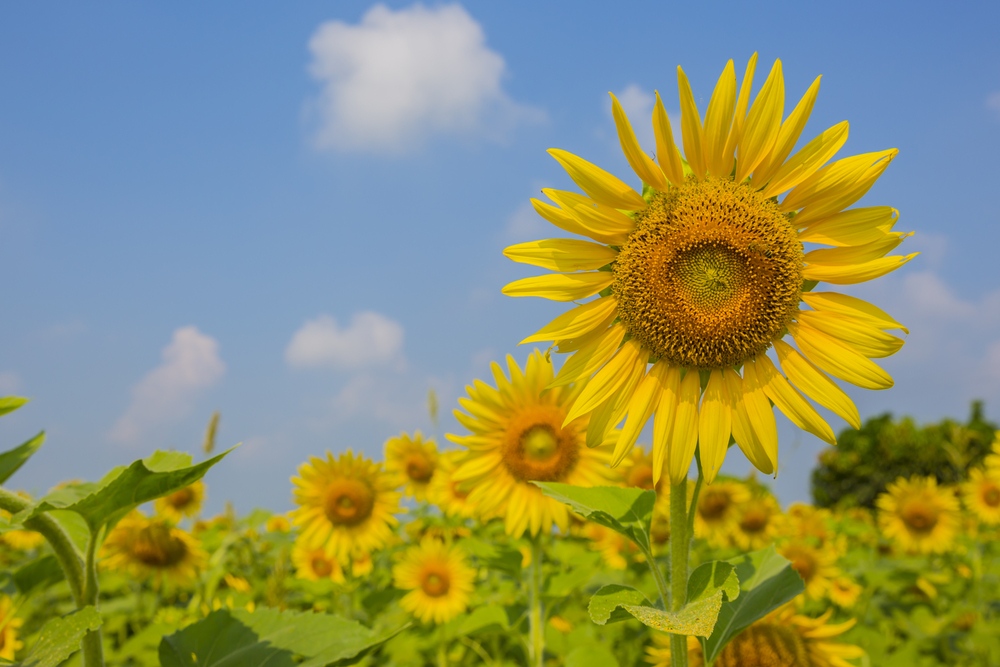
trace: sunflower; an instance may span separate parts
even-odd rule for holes
[[[19,641],[17,637],[18,630],[24,623],[23,619],[13,617],[14,607],[12,599],[6,595],[0,594],[0,658],[13,661],[15,657],[15,653],[23,647],[23,642]]]
[[[468,497],[470,491],[454,479],[454,473],[464,452],[450,451],[442,454],[438,460],[438,466],[428,488],[428,499],[439,507],[444,514],[451,517],[464,518],[472,518],[476,512]]]
[[[294,499],[298,507],[290,513],[293,523],[302,528],[301,538],[309,547],[324,547],[330,555],[345,563],[353,551],[358,550],[369,553],[385,546],[393,537],[393,527],[399,523],[394,514],[399,512],[400,494],[394,490],[395,486],[393,479],[382,472],[379,465],[360,455],[356,456],[349,450],[335,459],[329,451],[325,460],[315,457],[298,468],[299,477],[292,478]]]
[[[336,558],[330,557],[324,548],[308,547],[298,539],[292,548],[291,559],[295,568],[297,577],[311,581],[330,580],[336,583],[344,583],[345,579],[342,567]]]
[[[940,488],[933,477],[914,476],[908,479],[900,478],[888,485],[887,492],[879,495],[876,500],[879,527],[885,536],[905,551],[921,553],[941,553],[949,551],[953,546],[959,524],[959,503],[950,491]]]
[[[385,468],[387,473],[393,476],[396,486],[404,486],[404,492],[419,501],[425,500],[427,489],[435,473],[438,460],[437,448],[433,440],[424,440],[420,431],[416,431],[413,436],[403,433],[385,442]]]
[[[828,624],[832,609],[817,618],[797,614],[794,601],[781,607],[750,626],[728,643],[713,663],[714,667],[855,667],[846,660],[863,657],[864,651],[859,647],[830,641],[843,634],[856,624],[855,618],[840,624]],[[647,648],[647,662],[658,667],[670,667],[669,634],[652,632],[653,645]],[[688,637],[689,667],[703,667],[704,659],[700,644],[692,637]]]
[[[616,570],[625,570],[630,561],[635,561],[642,556],[633,542],[619,533],[599,524],[587,522],[582,534],[590,541],[588,546],[591,550],[599,553],[603,562],[610,568]]]
[[[274,514],[268,518],[265,524],[265,528],[267,532],[286,533],[290,532],[291,528],[291,524],[287,516],[280,514]]]
[[[393,569],[393,577],[396,588],[409,591],[400,601],[401,606],[423,622],[439,624],[447,622],[467,609],[477,572],[469,566],[465,553],[460,547],[433,539],[427,539],[408,549]]]
[[[738,506],[735,521],[730,534],[731,541],[742,550],[749,551],[762,548],[773,541],[780,531],[781,511],[776,499],[768,494],[759,494]]]
[[[789,508],[787,514],[787,521],[784,527],[787,534],[793,538],[808,539],[813,539],[821,546],[832,540],[835,534],[830,528],[830,522],[833,516],[829,510],[802,503],[793,503]]]
[[[737,520],[740,507],[750,499],[750,493],[745,484],[737,481],[717,481],[712,484],[704,487],[700,493],[694,517],[694,532],[696,537],[704,538],[712,544],[721,546],[730,534]]]
[[[121,520],[109,533],[102,546],[102,564],[105,569],[126,572],[139,579],[151,579],[157,588],[165,583],[181,586],[190,586],[195,580],[199,572],[207,565],[207,555],[197,538],[160,517],[148,518],[138,511],[134,511]]]
[[[568,510],[566,505],[543,494],[533,481],[553,481],[588,487],[612,483],[614,473],[607,466],[609,455],[602,447],[588,447],[585,433],[587,417],[566,420],[571,404],[579,392],[579,386],[553,383],[554,375],[551,363],[537,350],[528,357],[524,373],[512,357],[507,357],[509,379],[498,364],[491,365],[497,389],[479,380],[467,388],[468,398],[459,398],[460,404],[469,414],[456,409],[455,416],[473,434],[462,436],[449,434],[447,438],[469,449],[452,476],[461,485],[470,489],[468,498],[481,518],[503,517],[507,534],[518,538],[528,530],[533,535],[550,532],[553,523],[565,531],[568,523]]]
[[[828,589],[827,594],[831,602],[844,609],[848,609],[854,606],[863,590],[861,586],[847,576],[839,576],[831,581]]]
[[[805,597],[814,600],[822,598],[830,588],[832,580],[840,575],[840,570],[837,566],[837,560],[838,554],[832,550],[814,546],[804,540],[797,540],[786,543],[777,549],[778,553],[790,561],[792,567],[801,577],[805,585]]]
[[[961,485],[962,495],[965,505],[976,517],[980,522],[990,525],[1000,524],[1000,471],[993,472],[980,469],[971,469],[969,475],[969,479]]]
[[[193,517],[199,513],[205,496],[205,485],[203,481],[199,480],[190,485],[172,493],[157,499],[154,503],[154,509],[156,514],[176,523],[184,517]]]
[[[632,451],[619,468],[624,485],[628,487],[635,487],[643,489],[654,489],[653,458],[651,453],[647,453],[643,447],[637,445],[633,447]]]
[[[538,214],[561,229],[591,239],[547,239],[507,247],[507,258],[557,272],[511,282],[503,290],[506,295],[578,302],[592,296],[521,342],[553,341],[560,352],[573,352],[555,382],[589,381],[566,420],[592,414],[589,428],[604,434],[626,419],[612,462],[617,466],[629,452],[645,423],[654,416],[654,452],[657,464],[665,459],[672,484],[685,478],[698,443],[706,479],[710,483],[720,469],[732,435],[755,467],[770,475],[777,467],[777,434],[771,402],[796,425],[835,445],[834,433],[804,395],[860,428],[858,409],[829,375],[868,389],[888,389],[893,379],[870,359],[893,355],[904,342],[886,331],[905,328],[875,306],[841,293],[809,291],[820,281],[840,286],[871,280],[902,266],[914,256],[885,256],[907,236],[892,230],[899,213],[887,205],[846,210],[866,193],[896,155],[895,149],[853,156],[826,164],[847,140],[847,121],[831,127],[792,155],[820,89],[818,77],[783,123],[784,89],[781,62],[777,60],[752,105],[749,101],[757,54],[753,54],[738,92],[733,62],[727,62],[702,119],[684,72],[678,67],[684,161],[658,93],[652,117],[658,165],[642,149],[621,106],[612,94],[613,113],[624,155],[643,183],[642,195],[618,178],[573,154],[556,148],[549,151],[585,194],[548,189],[542,191],[553,203],[531,200]],[[832,246],[805,252],[803,243]],[[774,346],[779,367],[766,353]],[[782,339],[788,334],[798,350]]]
[[[14,549],[20,551],[30,551],[41,546],[45,542],[45,538],[41,534],[31,530],[26,530],[19,528],[7,530],[0,532],[0,543],[5,544]],[[13,514],[5,510],[0,510],[0,518],[7,525]],[[25,491],[19,490],[14,493],[25,500],[32,500],[31,495]]]

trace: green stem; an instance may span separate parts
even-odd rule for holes
[[[446,641],[442,639],[438,644],[437,651],[437,661],[438,667],[448,667],[448,660],[446,648]]]
[[[700,457],[700,447],[695,451],[695,459],[697,466],[698,475],[693,493],[687,524],[688,539],[692,541],[694,534],[694,525],[702,483],[703,483],[702,464]]]
[[[88,539],[85,570],[84,606],[92,606],[97,610],[99,603],[99,586],[96,563],[96,551],[99,543],[98,534],[92,531]],[[99,628],[86,634],[81,643],[85,667],[103,667],[104,663],[101,629]]]
[[[531,663],[536,667],[544,667],[544,629],[543,625],[544,617],[541,595],[542,565],[543,553],[540,534],[532,538],[531,544],[532,548],[529,572],[529,629],[530,635],[529,658]]]
[[[680,610],[686,602],[686,593],[688,574],[688,560],[690,545],[690,535],[688,531],[686,500],[687,492],[687,479],[679,483],[671,486],[670,507],[671,591],[671,610],[675,612]],[[683,635],[671,635],[670,641],[671,651],[671,667],[687,667],[687,638]]]

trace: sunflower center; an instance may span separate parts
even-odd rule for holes
[[[469,490],[463,487],[462,485],[455,481],[451,481],[450,484],[452,492],[452,495],[456,498],[463,500],[467,498],[469,494]]]
[[[167,495],[167,503],[176,509],[181,510],[190,505],[194,499],[194,492],[189,488],[189,486]]]
[[[646,209],[636,214],[637,229],[628,239],[615,262],[613,290],[619,301],[619,315],[626,330],[659,357],[679,366],[705,368],[736,366],[764,352],[791,320],[798,307],[802,286],[803,249],[792,226],[774,203],[746,184],[712,179],[690,182],[654,196]]]
[[[405,468],[407,477],[413,481],[420,483],[425,483],[430,480],[434,472],[434,468],[431,462],[424,456],[419,454],[415,454],[408,457],[406,461]]]
[[[707,521],[719,520],[726,512],[732,504],[732,499],[729,493],[709,489],[705,491],[698,503],[698,511],[701,517]]]
[[[553,405],[537,405],[524,409],[511,420],[505,432],[503,451],[503,461],[509,472],[520,481],[561,481],[573,470],[579,457],[580,435],[573,425],[562,427],[565,411]]]
[[[815,664],[810,658],[804,641],[794,629],[769,623],[763,623],[749,627],[734,638],[724,649],[715,663],[716,667],[810,667]]]
[[[320,555],[314,555],[311,560],[310,564],[314,574],[321,578],[329,576],[333,572],[333,567],[330,560]]]
[[[132,547],[133,553],[136,559],[148,566],[156,568],[169,568],[183,561],[188,552],[187,544],[173,534],[169,526],[163,524],[155,523],[139,530]]]
[[[750,509],[744,513],[739,522],[740,529],[746,533],[753,534],[761,532],[767,527],[770,517],[769,513],[765,511],[756,509]]]
[[[366,520],[372,513],[374,502],[374,495],[370,487],[362,481],[353,479],[334,480],[329,486],[324,499],[324,512],[326,516],[334,525],[354,526]]]
[[[424,593],[431,597],[440,597],[448,593],[450,586],[450,578],[448,572],[442,569],[430,569],[425,571],[421,580],[421,587]]]
[[[645,489],[653,489],[654,485],[653,480],[653,474],[652,467],[646,464],[640,464],[630,469],[626,483],[630,486]]]
[[[1000,487],[994,486],[991,485],[985,488],[982,493],[982,499],[983,503],[990,507],[996,507],[1000,506]]]
[[[936,509],[922,502],[911,502],[906,504],[901,508],[900,517],[909,529],[914,532],[921,533],[927,533],[931,532],[938,522],[939,518]]]

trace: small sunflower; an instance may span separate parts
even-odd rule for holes
[[[299,477],[292,478],[294,499],[298,507],[290,513],[294,525],[302,527],[301,539],[310,547],[324,547],[331,556],[345,563],[353,551],[370,552],[384,547],[393,538],[393,528],[399,523],[394,514],[400,512],[399,504],[400,494],[394,490],[395,486],[393,479],[382,472],[378,464],[349,450],[335,459],[329,451],[325,460],[315,457],[298,468]]]
[[[678,68],[684,160],[675,144],[673,130],[658,94],[652,117],[657,163],[643,151],[619,102],[612,96],[613,113],[624,156],[643,183],[642,194],[611,174],[565,150],[549,151],[585,194],[548,189],[542,191],[553,203],[531,200],[538,214],[564,231],[590,239],[548,239],[507,247],[507,258],[555,272],[510,282],[502,291],[512,297],[532,296],[579,304],[521,342],[553,341],[560,352],[571,352],[556,381],[587,383],[565,421],[589,415],[598,440],[625,419],[612,462],[615,466],[627,456],[646,422],[655,415],[653,446],[657,477],[665,460],[672,485],[686,478],[697,445],[708,483],[718,474],[732,435],[753,465],[768,475],[776,469],[778,441],[772,403],[797,426],[835,445],[834,432],[806,397],[860,428],[857,407],[829,376],[872,390],[890,388],[894,380],[871,360],[895,354],[904,341],[886,331],[905,328],[877,307],[842,293],[810,291],[819,281],[843,286],[875,279],[904,265],[915,255],[887,256],[908,234],[892,231],[899,213],[889,206],[848,209],[867,192],[897,154],[896,148],[830,161],[847,140],[847,121],[832,126],[793,154],[817,96],[818,77],[783,123],[785,93],[781,60],[776,62],[751,106],[750,95],[757,57],[753,54],[739,90],[732,60],[726,65],[702,118],[684,71]],[[831,246],[805,252],[803,243]],[[767,354],[774,347],[778,366]]]
[[[165,583],[180,586],[190,586],[207,564],[207,556],[197,538],[160,517],[148,518],[136,510],[121,520],[109,533],[102,546],[102,566],[106,569],[126,572],[139,579],[151,579],[157,588]]]
[[[644,489],[654,489],[653,458],[651,453],[647,453],[643,447],[635,445],[630,454],[623,462],[619,468],[623,484],[627,487],[632,487]]]
[[[274,514],[268,518],[265,524],[266,532],[288,533],[291,529],[291,524],[287,516],[280,514]]]
[[[837,566],[838,554],[832,550],[814,546],[803,540],[797,540],[786,543],[777,549],[778,553],[790,561],[792,567],[801,577],[805,585],[805,596],[810,599],[817,600],[822,598],[829,590],[832,580],[840,575],[841,571]]]
[[[781,510],[776,499],[768,494],[759,494],[744,502],[737,507],[736,518],[730,536],[733,544],[746,552],[764,547],[773,541],[780,532]]]
[[[39,533],[31,530],[16,528],[0,532],[0,543],[5,544],[14,549],[20,551],[30,551],[39,547],[45,542],[45,538]],[[12,514],[5,510],[0,510],[0,518],[8,522],[11,518]],[[32,500],[31,495],[25,491],[21,490],[15,492],[18,496],[27,500]]]
[[[750,500],[751,494],[745,484],[737,481],[718,481],[704,487],[700,493],[694,518],[694,531],[696,537],[702,538],[715,545],[722,546],[731,533],[742,505]]]
[[[961,485],[962,496],[966,506],[980,522],[989,525],[995,525],[1000,524],[1000,471],[995,472],[979,469],[971,469],[969,475],[969,479]]]
[[[428,497],[431,502],[438,506],[445,515],[458,518],[472,518],[475,514],[475,507],[468,501],[469,489],[455,480],[454,474],[464,453],[456,451],[450,451],[442,454],[438,460],[438,466],[428,488]]]
[[[994,440],[991,447],[991,452],[985,457],[984,462],[987,470],[1000,474],[1000,430],[996,430],[994,436]]]
[[[833,539],[835,533],[831,529],[832,514],[829,510],[802,503],[794,503],[788,508],[786,525],[784,526],[786,534],[794,538],[815,540],[821,547]]]
[[[457,420],[473,433],[465,436],[447,435],[450,440],[466,447],[468,451],[453,474],[455,480],[470,490],[468,498],[483,520],[502,516],[507,534],[518,538],[528,530],[533,535],[549,531],[554,524],[565,531],[568,523],[568,511],[566,505],[543,494],[533,481],[553,481],[588,487],[611,484],[615,474],[608,468],[609,454],[603,447],[587,447],[585,418],[567,420],[569,408],[579,391],[577,386],[555,383],[551,362],[536,350],[529,356],[524,373],[512,357],[507,357],[509,379],[498,364],[491,365],[497,389],[479,380],[467,388],[468,398],[459,398],[460,405],[468,412],[454,411]]]
[[[583,531],[584,536],[588,538],[590,550],[600,553],[603,562],[610,568],[617,570],[625,570],[630,561],[635,561],[638,556],[642,556],[633,542],[619,533],[598,524],[588,522]]]
[[[17,651],[23,648],[23,643],[18,638],[18,629],[24,624],[24,620],[13,616],[14,608],[12,599],[8,595],[0,594],[0,658],[13,661]]]
[[[291,559],[295,568],[297,577],[311,581],[329,580],[338,583],[344,583],[345,579],[342,567],[336,558],[331,557],[324,548],[308,547],[298,539],[292,548]]]
[[[905,551],[920,553],[943,553],[952,549],[959,525],[959,504],[953,493],[938,486],[935,478],[915,476],[908,479],[900,478],[888,485],[887,491],[876,498],[879,526],[884,535]]]
[[[847,661],[865,656],[861,647],[830,641],[846,632],[857,623],[855,619],[838,624],[828,624],[832,609],[817,618],[811,618],[797,613],[794,601],[772,612],[743,631],[727,644],[713,664],[714,667],[856,667]],[[652,632],[653,645],[647,648],[647,662],[658,667],[670,667],[669,634]],[[704,667],[704,657],[699,643],[690,636],[688,642],[689,667]]]
[[[194,517],[200,512],[205,496],[205,484],[201,479],[190,485],[153,501],[156,514],[176,523],[184,517]]]
[[[847,576],[839,576],[831,581],[827,593],[830,600],[832,602],[842,609],[850,609],[855,605],[863,590],[861,586]]]
[[[423,622],[439,624],[447,622],[467,609],[472,592],[476,573],[469,565],[465,553],[459,546],[432,539],[425,539],[419,544],[408,549],[393,569],[394,584],[397,588],[409,591],[400,601],[401,606]]]
[[[428,487],[434,476],[438,461],[438,455],[436,445],[433,440],[424,440],[420,431],[416,431],[413,436],[403,433],[385,442],[385,467],[387,474],[392,475],[396,484],[404,487],[404,492],[419,501],[425,500]]]

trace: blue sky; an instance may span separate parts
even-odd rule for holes
[[[675,67],[683,64],[702,108],[729,57],[740,72],[751,53],[759,50],[758,86],[775,58],[783,59],[789,108],[819,73],[824,81],[805,139],[846,118],[852,123],[844,155],[898,146],[901,154],[863,202],[896,206],[902,213],[897,229],[918,232],[900,248],[924,253],[906,268],[852,292],[870,298],[911,327],[906,347],[885,363],[898,384],[886,392],[851,391],[864,417],[888,410],[923,420],[966,416],[970,399],[984,398],[989,416],[1000,418],[1000,278],[994,252],[1000,240],[1000,210],[996,198],[1000,144],[1000,8],[994,3],[843,3],[705,4],[469,2],[464,4],[340,3],[93,4],[7,3],[0,7],[0,274],[3,284],[0,336],[0,392],[31,396],[32,404],[0,422],[0,441],[11,447],[45,427],[47,446],[12,481],[37,493],[65,478],[97,478],[109,468],[166,447],[197,451],[208,415],[221,409],[220,444],[246,443],[208,477],[210,506],[290,508],[290,476],[307,456],[351,448],[379,456],[386,437],[417,428],[440,435],[458,427],[449,414],[465,385],[509,351],[522,360],[528,351],[515,343],[563,310],[557,303],[502,297],[500,286],[527,273],[500,255],[505,244],[555,235],[526,205],[541,187],[572,187],[545,148],[564,147],[634,182],[618,146],[606,93],[613,90],[644,128],[653,89],[659,89],[671,114],[678,108]],[[777,490],[784,500],[804,499],[820,442],[785,425]],[[442,424],[432,427],[424,406],[430,386],[441,396]],[[727,469],[743,473],[747,463],[734,451]]]

